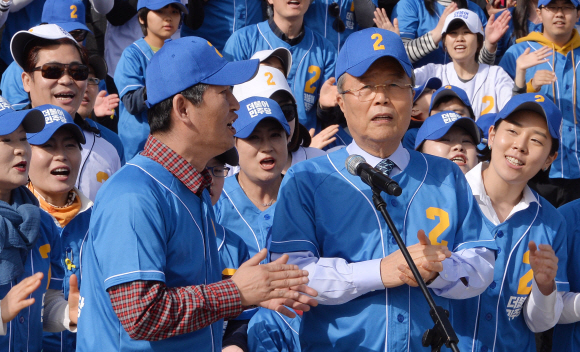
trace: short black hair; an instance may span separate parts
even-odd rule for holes
[[[151,134],[165,132],[169,130],[171,123],[171,112],[173,108],[173,99],[175,95],[174,95],[152,106],[148,111],[147,116]],[[209,86],[208,84],[198,83],[177,94],[181,94],[195,106],[199,106],[203,101],[203,95]]]

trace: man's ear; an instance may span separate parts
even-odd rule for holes
[[[33,84],[33,80],[32,73],[23,72],[21,76],[22,81],[24,89],[27,93],[30,93],[31,89],[31,84]]]
[[[188,104],[188,100],[184,96],[180,94],[176,94],[173,98],[172,104],[173,102],[172,115],[178,120],[182,123],[187,125],[191,124],[191,122],[188,109],[191,108],[191,104]]]

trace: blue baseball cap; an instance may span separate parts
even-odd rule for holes
[[[152,58],[146,70],[146,76],[147,106],[150,107],[196,84],[201,83],[212,85],[232,86],[243,83],[253,78],[258,70],[259,60],[247,60],[228,62],[210,42],[200,37],[189,36],[174,40],[167,40],[164,45]]]
[[[180,0],[139,0],[137,6],[137,11],[143,8],[146,8],[150,10],[158,10],[166,6],[171,4],[175,5],[180,8],[183,13],[188,14],[188,10],[186,6],[182,4]]]
[[[474,120],[468,117],[464,117],[452,111],[444,111],[430,116],[424,121],[417,134],[415,142],[415,150],[417,150],[425,140],[437,140],[444,136],[453,126],[457,126],[466,130],[473,138],[476,145],[480,143],[481,139],[481,132]]]
[[[85,12],[85,6],[82,0],[47,0],[44,5],[41,20],[42,23],[56,24],[68,32],[75,30],[84,30],[92,33],[86,25]]]
[[[489,126],[490,128],[493,124],[494,125],[495,118],[497,114],[495,113],[489,113],[487,114],[482,115],[477,119],[476,123],[480,128],[483,132],[483,138],[487,139],[488,138]]]
[[[340,78],[345,72],[355,77],[359,77],[363,75],[376,60],[385,57],[391,57],[397,60],[401,65],[408,76],[412,78],[414,74],[413,67],[407,54],[400,36],[390,31],[378,28],[368,28],[352,33],[345,42],[338,55],[336,63],[335,75],[336,79]]]
[[[414,102],[421,96],[425,89],[426,88],[434,89],[438,89],[442,87],[442,82],[439,78],[435,77],[431,77],[423,84],[414,88],[415,93],[414,98]]]
[[[45,104],[37,107],[34,109],[40,112],[44,119],[45,125],[43,129],[37,133],[27,133],[28,142],[32,145],[41,145],[47,142],[54,134],[58,130],[63,127],[68,129],[72,132],[74,137],[80,144],[84,144],[86,142],[84,134],[79,126],[75,124],[73,119],[69,113],[57,106],[49,104]]]
[[[271,99],[260,97],[251,97],[240,101],[240,109],[235,113],[239,116],[233,124],[233,126],[236,130],[235,138],[247,138],[253,132],[256,127],[263,119],[272,118],[278,121],[282,126],[286,132],[287,135],[290,135],[290,127],[278,103]]]
[[[41,112],[33,109],[16,111],[12,107],[3,97],[0,97],[0,135],[7,135],[15,131],[21,125],[22,125],[26,133],[33,133],[41,131],[44,127],[44,118]]]
[[[560,129],[562,125],[562,114],[558,107],[549,99],[544,96],[544,95],[536,93],[526,93],[524,94],[516,95],[511,98],[503,108],[495,117],[494,124],[501,120],[505,119],[515,112],[522,110],[531,110],[541,115],[546,119],[549,131],[552,137],[558,139],[560,138]]]
[[[429,113],[430,115],[434,105],[436,105],[439,101],[441,99],[448,96],[452,96],[457,98],[461,100],[463,104],[467,107],[473,117],[475,117],[469,98],[467,96],[466,92],[462,89],[458,87],[450,85],[445,85],[438,89],[432,96],[431,103],[429,109]]]
[[[546,6],[551,2],[554,0],[539,0],[538,3],[537,7]],[[580,2],[577,0],[570,0],[571,3],[576,7],[578,7],[580,4]]]

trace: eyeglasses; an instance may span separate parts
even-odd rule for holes
[[[74,63],[70,64],[52,63],[47,63],[43,65],[35,68],[31,71],[41,71],[42,77],[49,79],[59,79],[67,72],[73,80],[78,81],[83,81],[87,79],[89,74],[89,70],[88,66],[82,64]]]
[[[328,12],[331,16],[335,18],[335,19],[332,26],[335,31],[339,33],[343,33],[344,32],[346,28],[344,23],[340,17],[340,7],[338,3],[334,2],[328,5]]]
[[[399,82],[389,82],[379,85],[366,85],[358,89],[352,89],[341,92],[338,94],[343,94],[350,93],[357,97],[360,102],[365,102],[373,100],[375,98],[378,88],[380,87],[384,88],[386,95],[390,97],[401,97],[405,92],[405,88],[413,88],[412,84],[406,84]]]
[[[228,172],[229,174],[230,169],[229,167],[219,166],[215,166],[211,167],[206,167],[206,169],[210,171],[213,176],[222,178],[227,176]]]
[[[88,33],[88,31],[80,29],[76,30],[73,30],[68,33],[75,39],[75,41],[79,42],[79,43],[84,41]]]
[[[281,105],[280,107],[285,117],[287,122],[289,122],[297,118],[298,116],[296,104],[292,103],[290,104]]]
[[[550,4],[551,5],[546,6],[542,6],[542,8],[543,8],[550,12],[554,14],[558,13],[561,10],[563,14],[571,14],[578,9],[575,8],[577,7],[571,6],[558,6]]]
[[[100,79],[95,77],[91,77],[87,78],[87,84],[90,85],[98,85],[100,83]]]

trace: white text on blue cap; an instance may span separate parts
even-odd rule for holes
[[[45,118],[45,124],[49,124],[53,122],[62,121],[60,122],[65,123],[67,122],[64,114],[61,110],[53,108],[48,108],[50,109],[43,110],[42,112]]]
[[[459,114],[455,113],[446,113],[441,115],[442,119],[445,124],[453,122],[462,117]]]
[[[265,101],[256,101],[246,105],[246,107],[248,111],[251,118],[253,118],[259,115],[260,114],[271,114],[271,110],[268,103]]]

